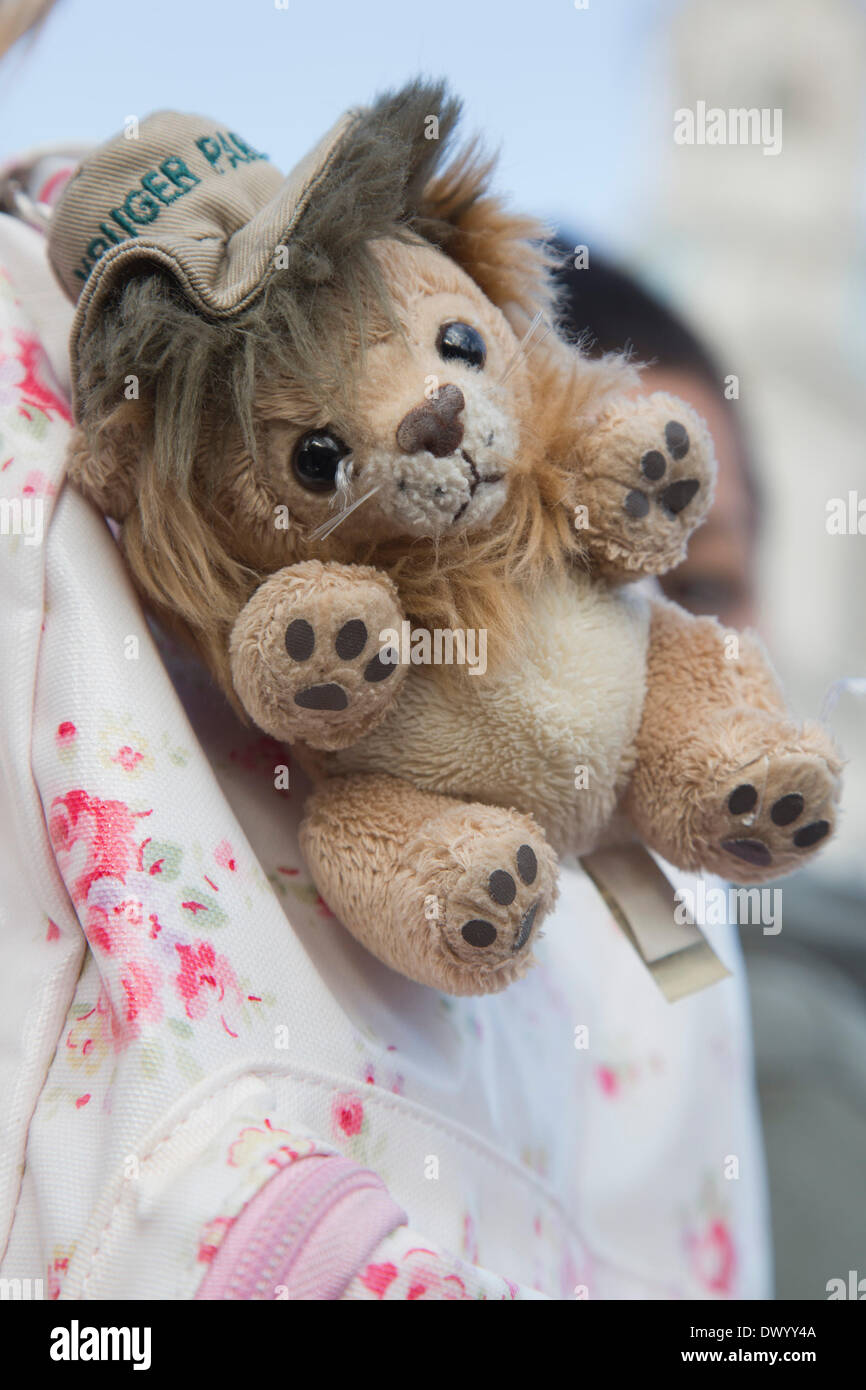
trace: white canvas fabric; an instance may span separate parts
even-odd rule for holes
[[[0,535],[0,1151],[0,1276],[43,1281],[45,1297],[191,1298],[231,1222],[277,1166],[302,1152],[340,1152],[378,1173],[425,1242],[520,1288],[554,1298],[761,1298],[769,1295],[766,1209],[743,969],[733,932],[707,929],[733,978],[669,1006],[580,869],[563,868],[561,900],[539,947],[540,967],[500,996],[450,999],[389,972],[355,942],[318,899],[297,846],[304,785],[286,749],[238,723],[202,671],[147,627],[107,524],[62,479],[69,426],[64,337],[72,311],[53,284],[39,233],[0,216],[0,499],[43,502],[44,539]],[[370,1280],[351,1296],[377,1296]]]

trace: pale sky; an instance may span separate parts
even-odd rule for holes
[[[669,148],[672,100],[659,77],[659,51],[674,0],[589,0],[585,10],[571,0],[299,0],[228,0],[62,0],[34,44],[5,64],[0,81],[0,160],[31,146],[70,140],[102,141],[121,127],[125,118],[163,107],[202,112],[233,128],[286,169],[321,135],[342,110],[420,73],[447,79],[466,104],[466,128],[480,128],[502,155],[500,185],[517,207],[566,222],[605,243],[626,249],[639,230],[641,210],[660,151]]]

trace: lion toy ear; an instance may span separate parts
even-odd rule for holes
[[[557,262],[549,248],[552,243],[552,232],[535,218],[510,212],[502,200],[487,191],[495,160],[483,158],[476,144],[468,145],[445,169],[433,176],[424,188],[415,210],[415,223],[422,236],[434,243],[470,276],[490,301],[505,314],[518,334],[522,334],[527,324],[539,312],[553,319],[556,313],[556,291],[551,272]]]

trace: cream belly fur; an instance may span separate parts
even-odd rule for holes
[[[424,789],[494,805],[509,806],[534,816],[558,851],[589,852],[608,823],[632,771],[635,744],[644,698],[650,605],[635,589],[609,590],[577,573],[568,583],[541,591],[533,602],[525,633],[513,659],[480,676],[469,675],[467,668],[412,666],[394,707],[380,725],[351,747],[325,756],[322,769],[329,775],[357,772],[389,773]]]

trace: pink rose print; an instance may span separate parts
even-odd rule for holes
[[[110,955],[126,955],[137,957],[145,950],[147,941],[156,939],[162,928],[156,912],[146,913],[141,899],[134,897],[122,898],[114,903],[111,894],[104,893],[95,900],[88,903],[84,922],[85,932],[92,947]]]
[[[348,1137],[353,1137],[361,1132],[364,1118],[363,1104],[359,1098],[350,1094],[342,1094],[335,1097],[332,1107],[332,1118],[335,1130],[340,1131]]]
[[[269,1166],[281,1169],[297,1159],[313,1152],[315,1147],[312,1141],[294,1136],[288,1131],[274,1126],[269,1119],[265,1119],[263,1127],[249,1126],[242,1129],[238,1137],[229,1147],[227,1162],[229,1166],[240,1168],[248,1167],[264,1158]]]
[[[87,1074],[91,1074],[99,1069],[104,1058],[110,1051],[120,1051],[126,1042],[123,1024],[113,1007],[107,993],[103,988],[99,995],[95,1006],[72,1023],[66,1035],[64,1047],[67,1060]]]
[[[64,721],[57,727],[56,737],[56,741],[59,748],[64,748],[68,747],[73,743],[77,733],[76,725],[70,721]]]
[[[438,1253],[421,1247],[408,1250],[404,1257],[402,1274],[408,1275],[409,1285],[406,1295],[407,1302],[431,1299],[449,1301],[467,1301],[472,1297],[467,1291],[464,1281],[454,1273],[445,1273],[438,1267],[443,1261]]]
[[[393,1263],[369,1264],[360,1277],[362,1283],[381,1300],[387,1289],[397,1276],[398,1272],[396,1267]]]
[[[202,1232],[200,1237],[197,1255],[198,1262],[210,1263],[216,1254],[218,1249],[229,1230],[234,1223],[235,1218],[219,1217],[207,1223]]]
[[[42,381],[39,374],[39,369],[46,354],[37,337],[16,331],[15,338],[19,348],[15,359],[23,370],[23,376],[17,384],[21,399],[20,412],[31,419],[30,409],[36,409],[49,417],[53,411],[63,419],[71,422],[71,414],[64,400]]]
[[[72,1253],[71,1249],[65,1250],[56,1246],[53,1257],[47,1268],[48,1299],[55,1300],[59,1298],[62,1282],[68,1270],[69,1258]]]
[[[209,942],[201,940],[191,945],[176,944],[176,950],[180,959],[180,969],[174,981],[178,994],[184,1003],[187,1016],[191,1019],[198,1019],[206,1016],[212,1004],[222,1004],[230,994],[237,1003],[241,1003],[241,993],[233,970],[227,958],[218,954]]]
[[[195,1021],[209,1017],[232,1038],[240,1036],[236,1030],[246,1004],[231,962],[206,939],[187,936],[185,928],[203,916],[208,924],[220,925],[228,917],[207,894],[189,898],[174,885],[183,853],[178,846],[143,836],[140,821],[153,812],[134,812],[122,801],[103,799],[78,788],[55,798],[50,808],[49,829],[56,857],[102,976],[105,993],[98,1008],[104,1014],[96,1038],[81,1038],[78,1025],[74,1025],[76,1050],[83,1061],[100,1046],[120,1051],[150,1026],[181,1010],[169,1007],[169,996],[179,999],[187,1019]],[[117,755],[133,770],[144,755],[128,745]],[[76,737],[73,722],[66,721],[57,728],[58,741]],[[226,868],[230,873],[235,860],[226,841]],[[204,879],[216,895],[219,886],[204,874]],[[180,1029],[186,1027],[177,1016],[170,1021]],[[260,996],[251,993],[246,998],[260,1003]]]
[[[693,1268],[697,1278],[707,1289],[719,1294],[730,1295],[732,1291],[736,1267],[736,1253],[732,1237],[725,1222],[717,1218],[711,1221],[700,1236],[691,1238]]]
[[[135,840],[136,822],[143,813],[134,813],[122,802],[101,800],[79,788],[53,800],[49,822],[49,831],[63,876],[74,902],[81,903],[86,900],[92,886],[101,877],[109,876],[123,881],[130,870],[140,867],[140,849]]]
[[[219,866],[227,869],[231,872],[235,872],[237,868],[236,861],[232,847],[227,840],[223,840],[216,848],[214,855],[215,861]]]
[[[125,771],[130,772],[134,771],[139,762],[143,761],[144,755],[128,746],[124,746],[113,756],[112,761],[119,764]]]
[[[127,1037],[136,1035],[141,1021],[155,1022],[160,1020],[163,1012],[159,989],[161,982],[161,973],[157,964],[150,960],[140,958],[125,962],[120,972],[120,983],[124,992],[123,1021]]]
[[[53,483],[44,474],[37,470],[32,470],[27,474],[22,487],[22,495],[30,496],[50,497],[56,495],[56,489]]]

